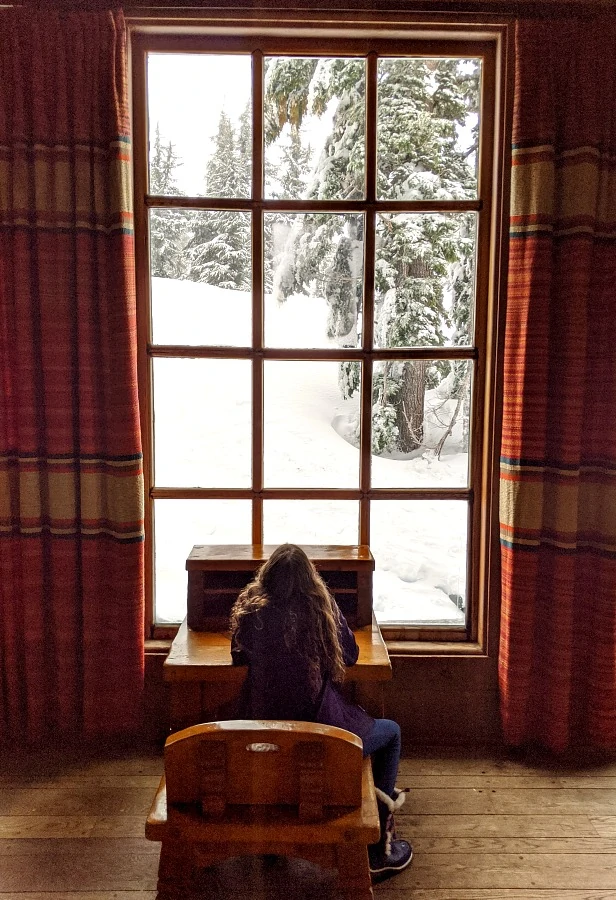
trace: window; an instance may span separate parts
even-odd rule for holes
[[[324,37],[141,35],[134,43],[137,258],[151,571],[152,620],[158,628],[182,621],[186,606],[185,559],[195,543],[256,543],[369,544],[375,558],[374,608],[386,637],[460,641],[476,640],[486,588],[492,458],[496,316],[498,171],[495,165],[497,34],[480,39],[388,38],[385,32],[371,39]]]

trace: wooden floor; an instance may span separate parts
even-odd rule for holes
[[[586,759],[567,765],[482,752],[423,750],[402,762],[399,784],[411,787],[403,813],[397,818],[399,835],[413,842],[415,858],[409,870],[374,889],[376,900],[527,900],[616,900],[616,761]],[[0,759],[0,900],[154,900],[159,847],[142,839],[144,820],[161,771],[160,751],[108,751],[94,755],[70,753],[39,754]],[[204,875],[201,889],[208,900],[235,898],[266,900],[336,900],[334,876],[299,861],[232,860]]]

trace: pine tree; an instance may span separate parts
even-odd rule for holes
[[[451,320],[454,327],[453,343],[457,346],[467,346],[473,344],[473,322],[472,318],[474,290],[475,221],[473,215],[465,215],[461,221],[458,245],[459,261],[451,278],[453,297]],[[455,418],[462,412],[462,436],[464,449],[468,449],[470,418],[470,409],[469,388],[471,373],[471,367],[469,361],[459,360],[451,363],[453,376],[451,397],[456,400]]]
[[[188,279],[234,290],[251,290],[251,226],[249,213],[230,210],[212,210],[195,215],[192,237],[186,249],[189,259]],[[247,163],[247,146],[251,145],[246,133],[247,121],[245,113],[240,124],[239,135],[236,135],[231,121],[225,112],[221,111],[214,152],[208,162],[206,170],[206,190],[209,197],[230,198],[247,196],[246,187],[250,182],[250,174]]]
[[[180,279],[185,276],[186,266],[183,249],[186,239],[186,229],[187,225],[184,210],[152,208],[150,214],[150,255],[152,276],[175,279]],[[168,196],[178,195],[175,172],[181,164],[171,141],[164,146],[162,141],[158,122],[155,132],[153,152],[150,161],[150,193]]]
[[[251,106],[248,102],[240,118],[236,145],[239,164],[237,174],[237,188],[239,197],[250,197],[252,194],[252,129]]]
[[[274,291],[275,295],[283,299],[292,291],[292,285],[295,281],[293,255],[290,251],[288,236],[293,228],[296,232],[301,224],[301,217],[290,213],[279,212],[266,214],[264,225],[264,238],[266,251],[264,276],[266,291]],[[282,146],[280,160],[275,173],[266,169],[266,184],[275,184],[270,190],[273,199],[290,199],[303,198],[305,195],[311,157],[310,147],[303,147],[301,127],[290,126],[287,142]],[[291,279],[291,290],[279,290],[287,277]]]
[[[280,191],[279,197],[287,199],[300,199],[305,196],[311,153],[310,146],[303,147],[301,127],[291,126],[288,144],[283,145],[279,169]]]
[[[267,146],[277,139],[287,123],[299,129],[309,107],[309,90],[318,61],[313,58],[290,58],[280,57],[266,60],[265,75],[264,108],[265,142]]]

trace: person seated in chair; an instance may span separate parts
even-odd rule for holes
[[[345,677],[345,667],[356,663],[359,652],[355,637],[316,569],[301,548],[292,544],[284,544],[276,549],[236,600],[231,613],[231,651],[234,664],[248,665],[248,675],[241,694],[239,715],[245,718],[295,720],[321,723],[346,729],[362,739],[364,756],[371,756],[381,831],[380,841],[368,848],[371,874],[375,880],[381,880],[405,869],[412,860],[412,848],[409,842],[396,838],[393,814],[402,804],[405,794],[395,787],[400,756],[401,736],[399,725],[390,719],[374,719],[361,707],[347,700],[338,689]]]

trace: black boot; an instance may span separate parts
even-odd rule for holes
[[[394,812],[402,806],[406,795],[396,788],[391,798],[377,788],[376,791],[381,831],[379,842],[368,847],[370,873],[374,881],[382,881],[404,870],[411,862],[413,853],[411,845],[406,841],[397,838],[395,831]]]

